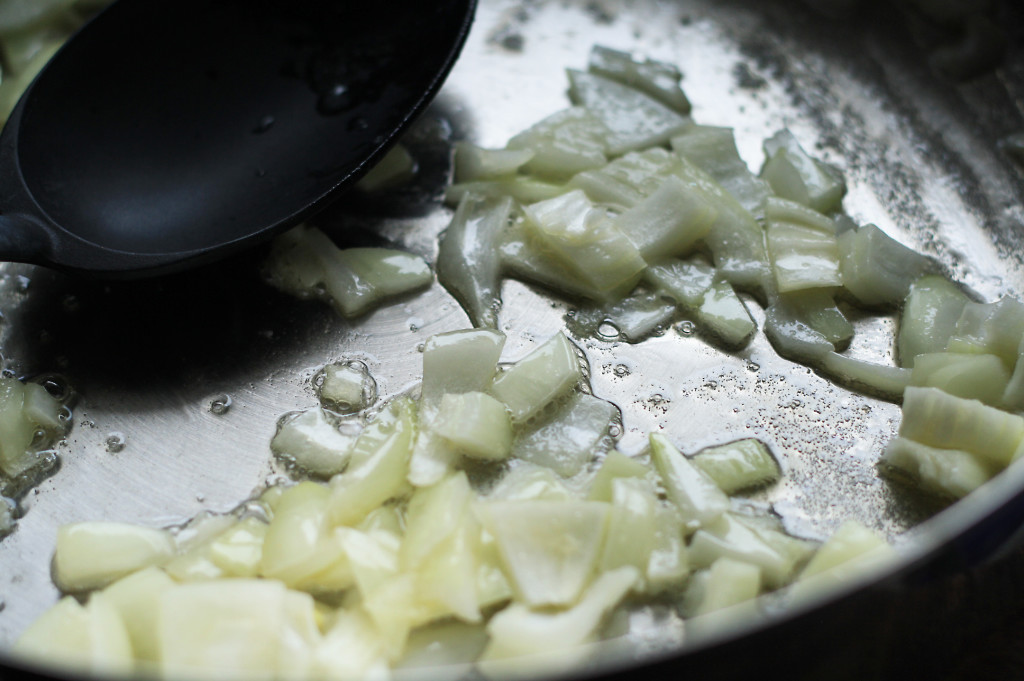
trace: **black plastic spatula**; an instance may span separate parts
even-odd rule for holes
[[[0,135],[0,258],[107,276],[144,276],[188,268],[240,250],[302,220],[363,175],[435,95],[462,47],[475,10],[475,0],[126,0],[117,1],[88,24],[61,49],[23,96]]]

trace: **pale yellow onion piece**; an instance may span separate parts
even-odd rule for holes
[[[913,283],[922,276],[935,269],[935,265],[929,258],[898,242],[873,224],[867,224],[856,229],[847,231],[839,236],[840,266],[844,287],[863,305],[897,305],[905,299]]]
[[[711,229],[703,240],[712,254],[713,264],[720,274],[735,287],[752,292],[763,292],[773,284],[768,280],[771,275],[763,228],[750,212],[709,174],[687,159],[677,154],[669,154],[671,162],[669,171],[690,185],[702,191],[715,208],[717,216]]]
[[[424,345],[423,358],[423,376],[419,406],[418,427],[409,465],[408,480],[415,486],[428,486],[439,482],[448,472],[460,454],[454,445],[436,433],[432,426],[442,399],[446,394],[488,390],[497,372],[497,365],[505,339],[503,333],[490,329],[471,329],[438,334],[430,337]]]
[[[329,477],[341,472],[347,465],[356,436],[339,430],[318,406],[283,418],[270,444],[271,449],[276,456],[284,458],[306,472],[322,477]]]
[[[716,520],[695,533],[689,545],[687,555],[693,567],[708,567],[718,559],[724,557],[746,562],[759,566],[763,572],[764,584],[770,588],[777,588],[787,583],[793,577],[796,567],[796,559],[792,554],[778,550],[765,541],[753,530],[731,513],[724,513]]]
[[[854,327],[837,305],[835,299],[835,290],[814,288],[779,294],[772,304],[786,308],[787,314],[807,325],[835,346],[846,346],[854,336]]]
[[[54,581],[64,592],[78,592],[101,588],[132,572],[151,566],[158,566],[169,560],[175,553],[174,541],[169,531],[131,524],[114,522],[82,522],[62,526],[58,529],[53,568]]]
[[[967,400],[950,395],[935,388],[909,387],[905,390],[899,435],[932,447],[966,450],[989,464],[1003,469],[1012,461],[1024,437],[1024,418],[986,405],[976,400]]]
[[[444,605],[424,599],[420,597],[418,576],[414,573],[400,573],[379,583],[369,592],[364,594],[359,608],[369,615],[382,638],[385,656],[392,661],[400,658],[404,649],[409,632],[415,628],[450,615],[450,609]]]
[[[461,183],[485,179],[493,179],[514,175],[522,166],[533,158],[536,152],[531,149],[487,149],[462,139],[454,144],[454,183]]]
[[[686,158],[711,176],[748,211],[756,218],[763,217],[765,199],[772,194],[767,182],[753,174],[740,156],[736,144],[733,128],[695,125],[682,134],[671,139],[672,150]]]
[[[716,279],[706,293],[700,306],[695,312],[696,319],[702,328],[728,348],[739,348],[746,344],[757,331],[757,327],[750,313],[729,282],[724,279]]]
[[[594,458],[618,413],[617,407],[609,402],[585,393],[572,393],[551,418],[543,420],[534,428],[519,431],[510,452],[514,457],[548,468],[565,477],[576,475]]]
[[[684,260],[671,258],[650,266],[644,272],[645,281],[657,288],[661,293],[668,296],[678,304],[691,309],[699,307],[715,281],[715,269],[699,258]]]
[[[115,677],[128,675],[133,671],[132,647],[125,625],[116,609],[102,593],[93,594],[86,606],[81,606],[72,596],[66,596],[35,620],[21,635],[11,648],[11,656],[45,667],[56,667],[65,671]]]
[[[555,198],[523,206],[526,217],[524,227],[529,237],[535,239],[558,263],[559,267],[571,273],[593,291],[590,297],[599,299],[611,291],[628,291],[638,282],[646,263],[639,251],[621,230],[605,208],[593,205],[582,190],[574,190]]]
[[[661,503],[656,509],[655,542],[646,569],[644,590],[649,593],[655,593],[676,588],[685,580],[690,573],[689,558],[685,540],[686,530],[682,517],[676,507]]]
[[[950,337],[954,334],[957,323],[969,298],[955,283],[943,277],[935,275],[926,275],[913,284],[904,302],[900,316],[897,338],[897,359],[900,365],[906,367],[913,366],[914,358],[919,354],[945,351]]]
[[[783,129],[764,142],[766,160],[760,174],[771,186],[773,191],[781,197],[796,201],[822,213],[828,213],[839,209],[846,187],[838,171],[809,156],[789,130]]]
[[[817,365],[823,372],[838,383],[894,401],[898,400],[911,381],[911,373],[909,369],[872,362],[834,352],[823,353]]]
[[[468,329],[434,335],[427,339],[423,351],[423,361],[422,400],[432,406],[436,406],[445,394],[486,391],[497,374],[497,366],[506,338],[501,332],[487,329]]]
[[[0,472],[12,478],[24,473],[38,462],[38,457],[28,450],[35,436],[37,425],[25,417],[24,409],[25,385],[15,378],[6,376],[0,378]]]
[[[587,655],[587,650],[579,647],[593,640],[606,613],[616,606],[637,582],[639,574],[635,568],[623,567],[596,578],[576,605],[566,610],[537,612],[520,603],[513,604],[493,617],[487,627],[491,639],[482,656],[480,665],[485,674],[499,678],[512,677],[535,678],[539,675],[557,674],[575,666]]]
[[[680,86],[682,75],[679,69],[673,64],[648,58],[643,61],[635,60],[630,53],[595,44],[591,49],[587,66],[587,70],[641,91],[655,98],[681,114],[689,114],[691,104]]]
[[[405,489],[415,430],[414,404],[408,398],[400,397],[395,399],[365,428],[356,442],[348,469],[330,480],[331,496],[327,504],[327,514],[329,522],[336,525],[353,525],[361,521],[370,512]]]
[[[357,361],[333,362],[325,366],[318,374],[321,381],[317,392],[322,404],[332,410],[344,413],[353,413],[369,407],[377,398],[376,384],[365,365]]]
[[[401,567],[406,570],[414,570],[443,542],[461,525],[463,516],[468,512],[468,507],[473,495],[465,472],[461,471],[430,487],[419,488],[409,500],[406,516],[406,531],[399,554]]]
[[[228,576],[239,577],[253,577],[257,575],[262,558],[264,541],[268,530],[267,522],[255,517],[244,518],[211,541],[207,548],[207,554],[210,560]]]
[[[396,670],[408,670],[410,677],[436,670],[450,678],[460,678],[471,671],[472,664],[479,656],[487,644],[489,637],[483,625],[467,623],[453,620],[432,623],[413,631],[410,635],[402,657],[394,666]],[[397,678],[404,678],[404,674],[398,673]]]
[[[532,158],[522,166],[526,172],[555,180],[563,180],[579,172],[589,169],[602,167],[607,161],[607,140],[611,133],[607,126],[592,113],[583,107],[574,106],[552,114],[511,138],[506,147],[511,150],[532,152]]]
[[[332,493],[326,485],[305,481],[287,489],[277,507],[264,539],[260,567],[260,575],[272,579],[277,579],[290,586],[297,586],[304,580],[343,558],[341,549],[329,531],[326,515],[326,504]]]
[[[726,557],[714,561],[708,569],[708,577],[703,586],[704,593],[696,614],[701,615],[732,606],[755,598],[759,593],[761,585],[761,569],[756,565]]]
[[[994,354],[1003,359],[1009,369],[1013,369],[1017,361],[1021,340],[1024,336],[1024,303],[1012,297],[1006,296],[992,303],[979,303],[969,300],[964,306],[952,337],[947,345],[947,350],[956,351],[961,342],[970,352],[979,349]]]
[[[479,557],[481,529],[473,515],[467,512],[462,515],[460,524],[421,562],[416,571],[418,598],[443,609],[460,620],[474,623],[482,621],[481,606],[478,597],[478,582],[481,561]]]
[[[842,286],[842,280],[839,268],[839,250],[835,234],[793,223],[783,222],[769,222],[766,228],[766,242],[778,290],[783,293],[805,289]]]
[[[485,499],[506,501],[527,500],[567,501],[577,498],[577,494],[569,488],[562,477],[549,468],[528,462],[523,462],[505,473],[486,495]],[[610,495],[605,499],[591,499],[601,501],[611,501]]]
[[[129,575],[108,586],[102,593],[108,602],[116,609],[122,620],[131,643],[131,648],[136,661],[154,664],[159,661],[158,605],[163,592],[176,587],[176,582],[160,569],[155,567],[149,567]]]
[[[313,653],[310,671],[312,679],[362,679],[383,681],[389,677],[385,643],[368,615],[358,610],[342,609],[337,612],[333,624],[316,646]]]
[[[703,193],[673,175],[665,179],[657,190],[634,206],[613,218],[614,224],[638,250],[642,258],[647,262],[671,256],[685,255],[694,248],[698,241],[708,233],[717,215],[717,211]]]
[[[991,354],[941,352],[920,354],[915,359],[909,384],[918,387],[936,387],[952,395],[966,399],[976,399],[992,406],[1003,407],[1004,396],[1011,376],[999,356]]]
[[[439,240],[436,267],[439,281],[459,302],[475,327],[496,328],[498,324],[498,312],[501,306],[501,288],[502,266],[500,245],[506,236],[514,205],[511,197],[491,198],[470,193],[461,198],[451,221]]]
[[[697,453],[692,459],[693,463],[713,480],[722,490],[728,494],[777,481],[782,476],[778,463],[765,444],[755,438],[746,438],[729,443],[704,449]]]
[[[314,623],[313,600],[307,595],[287,591],[282,583],[272,580],[227,579],[181,585],[162,594],[158,612],[161,641],[160,657],[162,674],[168,678],[184,678],[200,674],[205,678],[264,679],[297,678],[308,670],[318,634]]]
[[[884,473],[906,476],[922,489],[930,493],[955,499],[965,496],[989,480],[996,472],[991,465],[966,451],[928,446],[903,437],[896,437],[888,442],[879,462]]]
[[[652,461],[662,479],[668,498],[678,507],[686,522],[698,526],[707,524],[719,517],[729,508],[729,500],[719,487],[660,433],[651,433],[649,437]]]
[[[612,450],[605,456],[597,473],[591,481],[587,498],[591,500],[612,502],[613,481],[622,478],[651,478],[653,472],[649,466],[643,462],[626,455],[617,450]]]
[[[886,565],[896,556],[895,552],[882,536],[855,520],[846,520],[823,544],[801,573],[789,592],[792,597],[798,600],[808,598],[846,584]]]
[[[344,317],[353,317],[363,314],[387,300],[428,286],[433,278],[430,268],[420,256],[391,249],[370,247],[341,249],[335,247],[333,251],[317,251],[323,262],[324,274],[323,284],[332,302]]]
[[[347,527],[337,527],[334,531],[347,557],[346,563],[359,593],[365,595],[373,592],[378,586],[399,573],[399,551],[401,544],[400,534],[379,530],[363,531]]]
[[[445,439],[464,455],[473,458],[495,461],[509,457],[512,440],[512,428],[509,416],[504,404],[491,396],[481,392],[444,395],[432,425],[436,433]]]
[[[490,393],[506,405],[514,423],[526,421],[552,401],[568,393],[581,379],[580,361],[575,347],[564,334],[559,333],[497,375],[490,389]]]
[[[29,382],[24,385],[24,398],[23,407],[26,419],[43,429],[51,433],[59,433],[64,431],[67,426],[61,417],[63,406],[61,401],[52,396],[43,385]]]
[[[659,146],[637,152],[631,152],[613,160],[602,167],[578,173],[566,185],[568,189],[582,189],[591,200],[598,204],[610,206],[621,211],[637,204],[645,197],[656,191],[666,177],[672,174],[679,162],[679,158]]]
[[[609,507],[607,503],[583,501],[497,501],[482,503],[478,507],[483,525],[495,539],[508,576],[521,600],[529,606],[567,606],[575,603],[592,576],[601,550]]]
[[[599,572],[605,572],[627,565],[637,568],[641,575],[645,574],[657,541],[656,533],[658,501],[653,485],[644,478],[616,478],[612,482],[612,497],[603,549],[598,564]]]
[[[693,123],[689,117],[674,110],[646,93],[593,73],[567,69],[570,82],[569,95],[572,102],[587,109],[611,131],[607,138],[608,156],[618,156],[628,152],[667,144],[672,137],[685,131]]]

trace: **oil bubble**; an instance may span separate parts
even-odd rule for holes
[[[222,415],[228,412],[232,405],[232,398],[226,394],[222,394],[210,401],[209,411],[215,415]]]
[[[332,363],[324,367],[314,378],[318,398],[329,409],[343,413],[351,413],[365,409],[376,401],[378,393],[377,383],[370,373],[368,368],[363,362],[356,360]]]
[[[117,453],[123,451],[126,446],[126,438],[124,434],[120,432],[114,431],[107,435],[105,442],[106,451],[113,453]]]
[[[598,326],[596,335],[602,340],[611,341],[620,339],[621,333],[619,329],[611,321],[604,321]]]

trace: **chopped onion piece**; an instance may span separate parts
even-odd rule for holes
[[[570,606],[576,603],[595,569],[603,542],[605,526],[610,504],[590,501],[538,501],[491,501],[478,506],[484,526],[497,543],[506,573],[523,602],[531,607],[552,606]]]
[[[755,438],[749,438],[701,450],[692,459],[693,463],[719,486],[726,493],[731,495],[738,491],[771,483],[777,481],[781,476],[779,465],[765,444]]]
[[[607,435],[611,424],[618,415],[618,409],[611,403],[588,394],[574,393],[553,417],[540,423],[517,438],[512,448],[512,454],[516,457],[548,468],[565,477],[570,477],[580,472],[593,458],[600,448],[600,443]]]
[[[501,262],[499,245],[510,220],[513,203],[512,198],[487,199],[468,193],[459,203],[451,222],[439,241],[437,268],[439,280],[459,301],[476,327],[497,328],[497,311],[501,306],[500,290]]]
[[[132,572],[151,566],[161,565],[174,554],[175,546],[171,534],[166,530],[116,522],[82,522],[62,526],[58,529],[53,567],[54,582],[65,592],[79,592],[101,588]]]
[[[681,133],[693,123],[690,119],[641,91],[593,73],[567,69],[570,82],[569,95],[574,104],[585,107],[612,132],[607,139],[607,148],[610,156],[618,156],[631,151],[667,144],[672,137]]]
[[[934,388],[907,387],[904,395],[903,416],[899,430],[899,436],[930,446],[968,451],[995,467],[1004,468],[1013,461],[1024,437],[1024,418],[986,405],[976,400],[969,400],[953,396]]]
[[[658,433],[651,433],[649,437],[652,462],[662,478],[667,496],[679,509],[686,521],[699,527],[713,521],[729,509],[729,500],[719,487],[684,455],[670,443],[666,437]]]
[[[684,115],[690,112],[690,103],[680,86],[682,75],[677,67],[666,62],[653,60],[649,58],[642,61],[635,60],[629,53],[598,45],[594,45],[591,50],[588,62],[588,71],[642,91]]]
[[[527,172],[541,176],[564,180],[579,172],[603,166],[607,161],[608,140],[612,133],[601,119],[587,108],[576,106],[551,115],[510,139],[507,145],[508,150],[529,152],[533,156],[522,166]]]
[[[514,423],[524,422],[536,414],[550,402],[567,394],[581,379],[580,361],[575,348],[564,334],[557,334],[494,378],[490,393],[506,405]]]
[[[933,494],[957,499],[967,495],[990,479],[994,473],[993,467],[969,452],[955,449],[933,447],[902,437],[896,437],[888,442],[879,463],[882,471],[890,475],[899,474],[911,480],[922,489]]]

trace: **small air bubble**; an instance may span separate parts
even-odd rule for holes
[[[616,424],[614,424],[609,427],[608,435],[613,438],[617,438],[621,436],[622,432],[621,427]]]
[[[195,498],[197,502],[201,503],[205,502],[206,498],[205,495],[201,494],[197,494]]]
[[[748,371],[755,372],[759,371],[761,367],[758,363],[749,360],[746,364],[746,368]]]
[[[713,390],[718,388],[719,384],[716,380],[709,380],[704,383],[706,388],[711,389]]]
[[[627,376],[631,373],[628,367],[622,364],[618,364],[620,365],[615,366],[613,370],[614,374],[619,377],[623,377]]]
[[[232,400],[230,396],[226,394],[222,394],[212,400],[209,407],[210,412],[216,415],[222,415],[228,412],[232,405]]]
[[[71,397],[71,391],[69,383],[64,377],[53,374],[48,374],[35,379],[47,392],[51,396],[58,401],[65,402]]]
[[[605,321],[598,326],[597,335],[600,339],[609,341],[618,340],[621,336],[621,332],[614,324],[609,321]]]
[[[690,336],[694,334],[696,330],[696,326],[693,321],[685,320],[678,325],[678,329],[679,333],[685,336]]]
[[[126,438],[124,434],[120,432],[111,432],[107,437],[105,441],[106,451],[113,453],[117,453],[123,451],[126,446]]]

